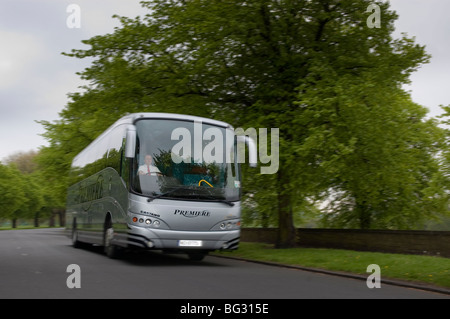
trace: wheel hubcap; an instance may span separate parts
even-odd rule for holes
[[[108,228],[106,231],[105,238],[105,246],[110,246],[113,238],[114,236],[114,230],[112,228]]]

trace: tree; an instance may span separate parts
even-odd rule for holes
[[[55,123],[43,123],[47,129],[46,137],[51,141],[47,156],[61,162],[57,166],[66,170],[68,161],[80,147],[90,141],[117,118],[127,112],[150,110],[209,116],[230,122],[236,127],[280,128],[280,166],[275,175],[260,178],[266,189],[273,189],[274,206],[277,212],[279,229],[277,247],[289,247],[295,245],[294,208],[305,206],[310,196],[332,190],[337,194],[347,194],[339,201],[353,201],[352,212],[359,211],[360,227],[371,227],[375,210],[383,209],[381,203],[394,201],[392,194],[405,199],[429,187],[430,166],[423,166],[426,178],[419,178],[420,169],[414,165],[434,165],[431,159],[435,148],[419,139],[431,136],[412,133],[420,127],[427,127],[427,133],[435,130],[432,122],[423,122],[423,115],[399,87],[408,81],[409,74],[429,59],[423,48],[407,37],[395,40],[391,36],[396,15],[385,2],[362,0],[278,0],[225,1],[213,0],[157,0],[142,3],[150,11],[147,16],[133,18],[119,17],[122,25],[111,34],[96,36],[83,42],[91,47],[86,50],[73,50],[68,56],[93,59],[92,65],[81,73],[82,78],[91,82],[82,93],[73,94],[71,102],[61,114],[62,119]],[[379,171],[377,191],[361,192],[368,171],[407,161],[401,174],[393,175],[391,179],[403,178],[410,168],[415,177],[406,181],[421,185],[402,190],[388,183],[390,170]],[[366,24],[368,4],[378,4],[382,13],[382,27],[371,29]],[[403,138],[393,129],[384,131],[385,123],[394,123],[410,138],[417,138],[420,148],[404,139],[398,142],[402,151],[390,152],[396,138]],[[381,144],[387,157],[376,156],[372,148],[386,134],[394,134],[386,138],[391,142]],[[391,98],[395,105],[390,112],[384,112],[392,104],[383,94]],[[249,195],[258,190],[247,183]],[[369,209],[371,213],[367,223],[364,219]],[[410,119],[410,114],[417,112],[416,120]],[[354,162],[361,169],[352,171]],[[424,201],[426,196],[419,196],[417,201]],[[356,122],[351,124],[353,111]]]
[[[16,228],[16,222],[18,218],[35,218],[35,225],[37,224],[39,212],[43,204],[43,197],[41,187],[37,186],[45,183],[38,179],[39,175],[36,159],[37,153],[36,151],[30,151],[28,152],[19,152],[7,157],[6,162],[13,173],[15,177],[15,181],[10,181],[20,186],[24,195],[24,199],[20,201],[20,205],[13,212],[11,216],[13,220],[13,227]]]
[[[33,175],[23,175],[17,169],[15,173],[16,179],[16,183],[21,187],[23,191],[24,197],[17,209],[12,213],[13,224],[13,228],[15,228],[16,222],[19,218],[23,218],[27,219],[32,218],[36,218],[43,205],[43,199],[41,191],[35,178]]]
[[[413,229],[433,216],[445,212],[448,198],[445,193],[445,179],[439,164],[439,154],[442,149],[444,133],[433,119],[425,120],[426,109],[412,102],[407,94],[395,87],[388,87],[380,91],[380,85],[371,84],[370,79],[364,79],[367,89],[361,90],[360,83],[354,84],[342,78],[334,81],[335,85],[322,91],[322,86],[317,86],[317,90],[311,94],[315,106],[320,108],[320,112],[312,112],[311,125],[312,131],[303,147],[303,155],[316,156],[316,169],[325,172],[329,187],[323,195],[327,195],[328,209],[324,217],[325,225],[335,227]],[[309,97],[306,93],[302,96],[306,101]]]
[[[33,150],[26,152],[18,152],[8,156],[5,160],[5,164],[10,164],[14,163],[17,167],[18,170],[23,174],[29,174],[35,172],[37,169],[37,164],[35,160],[36,156],[37,156],[37,152]]]
[[[25,194],[22,189],[22,185],[20,176],[19,172],[12,167],[0,164],[0,206],[1,208],[0,213],[2,217],[9,218],[13,219],[13,227],[15,227],[14,221],[16,217],[15,218],[15,213],[21,206],[26,199]]]

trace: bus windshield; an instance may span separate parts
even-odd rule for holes
[[[136,122],[137,138],[136,154],[134,159],[131,185],[134,192],[153,198],[167,198],[185,200],[225,201],[237,201],[240,197],[240,176],[236,156],[236,144],[233,129],[206,123],[189,121],[157,118],[159,119],[141,119]]]

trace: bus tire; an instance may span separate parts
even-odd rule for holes
[[[206,253],[188,253],[188,256],[190,260],[195,261],[202,261],[206,255]]]
[[[78,231],[76,227],[76,222],[75,220],[73,225],[74,225],[72,229],[72,237],[71,235],[72,241],[72,246],[75,248],[82,248],[82,244],[78,239]]]
[[[112,243],[112,239],[114,238],[114,230],[110,217],[108,217],[105,223],[104,238],[104,251],[106,255],[110,258],[115,259],[120,257],[120,251],[119,247],[118,247]]]

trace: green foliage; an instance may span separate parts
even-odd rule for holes
[[[16,172],[17,180],[20,181],[21,187],[24,193],[24,200],[22,200],[20,205],[18,209],[14,211],[14,218],[31,218],[35,217],[35,215],[41,208],[43,204],[43,197],[42,192],[39,186],[39,182],[34,175],[28,175],[20,174],[18,171]]]
[[[11,156],[6,161],[8,165],[1,165],[0,190],[0,194],[2,194],[2,202],[1,207],[3,208],[0,213],[0,217],[9,218],[13,221],[13,226],[16,226],[14,222],[20,218],[33,218],[38,215],[44,204],[44,198],[43,187],[40,186],[43,182],[37,169],[37,163],[35,162],[36,152],[32,151],[27,153],[18,153]]]
[[[426,110],[412,102],[408,96],[396,87],[383,87],[366,79],[363,90],[360,83],[353,83],[339,79],[333,88],[326,88],[321,93],[319,85],[310,95],[306,91],[302,97],[304,102],[315,105],[320,110],[312,111],[310,123],[312,130],[301,150],[304,155],[316,156],[316,169],[324,172],[329,187],[324,195],[328,195],[329,213],[325,214],[326,226],[358,228],[414,228],[435,213],[446,211],[447,198],[437,157],[443,142],[443,130],[439,128],[434,120],[425,120]]]
[[[21,208],[26,199],[23,189],[24,186],[19,171],[10,166],[7,166],[0,164],[0,202],[1,212],[0,210],[1,217],[10,218],[14,218],[17,210]]]

